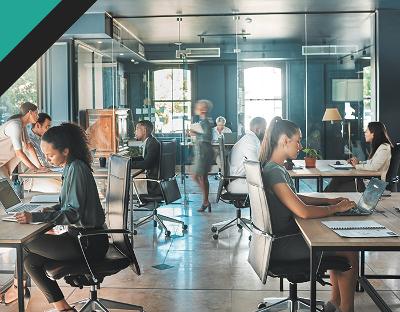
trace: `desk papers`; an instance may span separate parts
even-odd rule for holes
[[[374,221],[355,221],[322,221],[321,223],[331,229],[337,234],[342,237],[355,238],[368,238],[391,237],[398,237],[398,234],[388,229],[384,226]]]

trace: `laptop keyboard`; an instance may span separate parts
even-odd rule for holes
[[[359,207],[355,207],[347,211],[343,212],[339,212],[334,215],[345,216],[350,216],[355,215],[353,216],[362,215],[366,215],[370,214],[363,210],[358,208]]]
[[[9,212],[13,212],[13,213],[17,212],[28,211],[28,212],[37,209],[39,205],[35,204],[25,204],[23,205],[22,205],[13,209],[9,210]]]

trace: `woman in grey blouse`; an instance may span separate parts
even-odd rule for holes
[[[260,160],[263,165],[263,180],[269,205],[273,233],[278,236],[287,236],[274,241],[270,258],[276,261],[288,259],[294,260],[309,259],[309,248],[301,235],[294,217],[306,218],[304,219],[327,217],[337,212],[346,211],[354,207],[355,203],[343,198],[327,199],[297,195],[293,182],[283,165],[286,159],[296,159],[298,154],[302,147],[300,142],[301,138],[301,132],[298,126],[289,120],[283,120],[279,117],[275,117],[271,122],[265,135],[260,150]],[[358,254],[351,252],[341,252],[336,254],[347,258],[352,265],[352,269],[346,272],[331,272],[330,276],[332,285],[331,298],[324,311],[337,311],[335,307],[339,307],[341,312],[354,312],[354,294],[357,277],[358,259]]]
[[[68,232],[61,235],[54,235],[44,234],[26,245],[26,254],[24,264],[25,269],[47,298],[48,302],[53,304],[57,311],[77,311],[67,303],[57,283],[47,277],[44,267],[46,262],[53,260],[60,261],[70,261],[82,259],[82,253],[77,238],[78,230],[85,228],[104,228],[105,217],[91,169],[91,155],[88,148],[86,136],[82,128],[72,124],[66,123],[58,126],[51,128],[43,135],[41,147],[47,158],[53,165],[64,167],[62,187],[58,204],[41,212],[24,212],[16,215],[18,222],[23,223],[38,222],[36,221],[50,222],[56,225],[68,225]],[[108,235],[99,236],[92,236],[87,239],[84,246],[86,255],[92,259],[98,259],[104,257],[108,249]]]

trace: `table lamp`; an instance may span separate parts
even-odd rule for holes
[[[332,125],[334,121],[341,121],[342,119],[342,118],[337,108],[326,108],[325,112],[323,116],[322,121],[330,121]]]

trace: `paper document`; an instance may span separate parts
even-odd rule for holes
[[[348,170],[353,169],[353,166],[352,165],[347,163],[342,163],[344,164],[330,164],[328,165],[336,169],[341,169]]]
[[[30,202],[31,203],[58,203],[59,201],[59,194],[45,194],[41,195],[37,195],[33,196]]]
[[[331,229],[337,234],[342,237],[356,237],[360,238],[385,237],[396,237],[400,235],[388,229],[384,226],[374,221],[322,221],[321,223]]]

